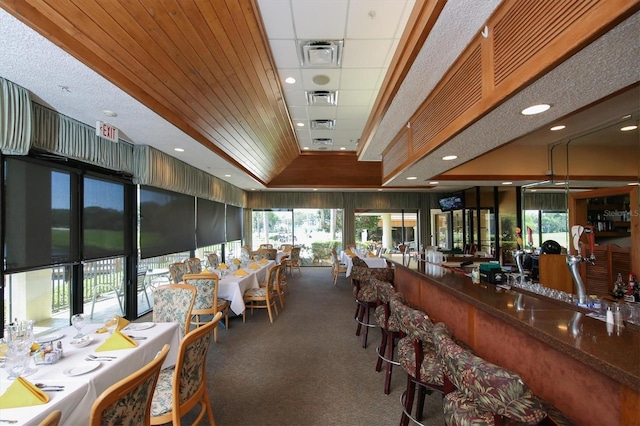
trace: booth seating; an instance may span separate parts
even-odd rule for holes
[[[443,404],[446,425],[479,424],[493,425],[512,424],[539,424],[547,415],[544,403],[535,396],[517,374],[486,361],[460,346],[454,341],[448,328],[444,323],[438,323],[433,328],[433,342],[438,358],[443,366],[446,376],[457,389],[444,395]]]

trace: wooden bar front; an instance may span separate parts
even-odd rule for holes
[[[497,288],[491,284],[474,285],[467,276],[436,265],[424,264],[425,273],[406,268],[395,262],[395,288],[404,294],[409,302],[424,309],[435,322],[444,321],[456,336],[472,347],[477,354],[488,361],[517,372],[533,392],[557,408],[579,425],[625,425],[638,424],[640,405],[640,334],[628,327],[613,330],[610,335],[605,322],[590,317],[558,302]],[[568,327],[573,318],[576,328]]]

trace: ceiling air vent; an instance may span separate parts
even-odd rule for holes
[[[333,144],[332,139],[328,138],[314,138],[312,142],[313,145],[326,146],[332,146]]]
[[[314,130],[334,130],[335,128],[335,120],[312,120],[311,123],[311,129]]]
[[[316,41],[306,40],[299,40],[298,44],[301,62],[302,67],[311,68],[335,68],[340,67],[342,54],[343,40]]]
[[[311,106],[333,106],[337,105],[337,92],[333,91],[307,91],[306,93],[308,104]]]

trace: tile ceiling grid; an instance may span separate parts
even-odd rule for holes
[[[296,134],[301,148],[312,147],[312,140],[318,138],[333,138],[333,147],[324,147],[337,152],[341,148],[355,152],[357,142],[361,135],[392,57],[412,8],[414,1],[389,0],[385,1],[357,0],[313,1],[285,0],[259,0],[258,3],[285,94],[291,117],[294,123],[303,123],[304,127],[296,127]],[[297,40],[345,40],[341,68],[301,68],[297,50]],[[338,91],[338,106],[308,106],[306,92],[311,90]],[[311,120],[335,120],[335,130],[311,130]],[[317,75],[329,76],[329,82],[324,85],[315,84],[312,79]],[[283,82],[287,76],[293,76],[297,81],[293,85]]]

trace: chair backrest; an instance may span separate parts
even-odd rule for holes
[[[182,336],[189,330],[190,324],[191,314],[196,297],[197,291],[194,286],[185,284],[170,284],[157,287],[153,290],[154,304],[153,312],[152,316],[153,322],[177,322],[180,326]]]
[[[144,286],[145,281],[147,272],[146,270],[138,270],[137,277],[137,285],[138,289],[143,288]]]
[[[207,255],[207,260],[211,268],[217,268],[219,265],[220,261],[218,256],[217,253],[211,253]]]
[[[258,253],[262,255],[262,257],[267,259],[270,260],[276,260],[277,256],[277,249],[271,248],[262,248],[260,249],[259,249]]]
[[[280,244],[279,250],[287,252],[291,250],[293,248],[293,244],[284,243],[286,244]]]
[[[212,334],[222,316],[222,312],[218,312],[210,322],[189,332],[181,341],[178,353],[172,382],[173,418],[178,419],[202,400],[198,396],[206,393],[206,360],[212,338]]]
[[[301,247],[297,246],[291,248],[290,257],[290,262],[297,265],[299,263]]]
[[[127,424],[144,425],[150,425],[150,410],[153,394],[162,365],[166,358],[169,351],[169,345],[165,344],[155,358],[145,366],[107,388],[94,402],[91,409],[90,426],[114,425],[123,425],[123,419],[127,420]]]
[[[428,316],[424,311],[413,308],[409,306],[400,297],[396,297],[396,292],[390,299],[391,314],[396,316],[400,323],[401,330],[408,336],[421,341],[427,342],[432,340],[432,332],[433,324]]]
[[[267,293],[277,293],[279,285],[279,274],[281,266],[280,264],[275,264],[269,269],[267,279]]]
[[[264,244],[260,244],[259,249],[259,250],[266,249],[273,249],[273,244],[266,243]]]
[[[197,292],[195,301],[192,310],[192,315],[215,314],[214,310],[217,306],[219,279],[218,275],[213,273],[205,273],[201,274],[184,274],[184,283],[195,287]]]
[[[187,271],[187,265],[183,262],[176,262],[169,265],[169,270],[173,283],[177,284],[183,281],[183,276]]]
[[[202,264],[200,259],[193,257],[195,258],[190,258],[185,262],[186,264],[186,273],[193,274],[198,274],[202,272]]]
[[[37,425],[40,426],[58,426],[60,423],[60,419],[61,421],[62,414],[61,410],[54,410],[41,422]]]

